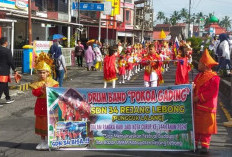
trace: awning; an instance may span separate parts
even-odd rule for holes
[[[36,20],[54,23],[66,25],[70,25],[74,26],[83,27],[83,25],[81,24],[69,22],[67,22],[56,20],[48,19],[40,17],[33,17],[32,15],[31,19],[34,20]],[[23,15],[11,13],[6,13],[6,15],[11,16],[21,17],[24,18],[28,18],[28,16],[27,15]]]

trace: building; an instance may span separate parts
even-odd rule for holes
[[[153,2],[152,0],[138,0],[134,2],[135,6],[135,10],[134,27],[134,38],[135,42],[142,42],[143,40],[147,40],[152,41],[153,39]]]

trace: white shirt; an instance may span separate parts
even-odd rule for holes
[[[227,40],[224,40],[224,41],[220,43],[220,47],[223,53],[222,52],[222,57],[226,58],[224,59],[229,59],[230,61],[230,53],[229,44]]]

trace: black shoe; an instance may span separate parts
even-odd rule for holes
[[[5,103],[9,104],[14,102],[16,100],[12,99],[9,99],[5,101],[7,102]]]
[[[209,149],[210,148],[202,147],[200,151],[200,153],[205,154],[209,153]]]

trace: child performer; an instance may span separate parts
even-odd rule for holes
[[[194,115],[195,137],[195,142],[197,149],[198,147],[199,141],[201,145],[201,149],[200,152],[203,153],[207,153],[209,150],[211,138],[212,134],[216,134],[217,132],[217,128],[216,115],[218,99],[219,86],[220,78],[217,74],[217,73],[212,71],[212,67],[218,65],[209,54],[208,50],[206,49],[204,53],[203,53],[198,65],[198,70],[200,71],[196,76],[194,80],[194,92],[193,96],[194,110]]]
[[[161,83],[163,83],[162,72],[161,73],[162,64],[160,56],[156,53],[154,44],[150,44],[149,47],[149,51],[147,56],[142,59],[141,63],[145,66],[144,77],[144,86],[147,87],[156,87]]]
[[[175,78],[175,83],[176,85],[183,84],[188,84],[189,82],[189,76],[188,74],[191,69],[191,68],[188,62],[187,50],[185,46],[180,46],[178,51],[179,53],[176,58],[180,60],[180,61],[177,62],[177,66]]]
[[[126,69],[125,68],[126,64],[126,60],[125,60],[123,55],[120,55],[118,62],[119,72],[119,84],[123,83],[124,84],[125,83],[125,79]]]
[[[126,75],[127,80],[130,80],[132,75],[133,63],[134,59],[133,61],[133,57],[131,53],[131,50],[128,49],[126,53],[127,53],[126,56],[127,65],[126,69],[127,77]]]
[[[53,80],[50,74],[51,74],[51,70],[50,66],[54,63],[53,62],[46,54],[42,52],[37,59],[35,63],[35,69],[37,70],[39,78],[37,82],[32,83],[30,86],[32,89],[32,94],[37,97],[37,99],[35,105],[34,113],[36,117],[35,124],[35,134],[37,134],[41,136],[41,143],[39,143],[36,147],[37,150],[44,150],[48,149],[48,145],[46,141],[45,140],[45,136],[46,138],[48,132],[47,123],[47,112],[46,87],[58,87],[59,85],[58,81]]]
[[[115,88],[116,82],[117,79],[116,74],[118,71],[117,67],[116,66],[116,58],[114,54],[114,53],[118,50],[113,47],[109,47],[109,55],[107,55],[104,59],[104,88],[107,88],[107,82],[112,82],[112,88]]]

